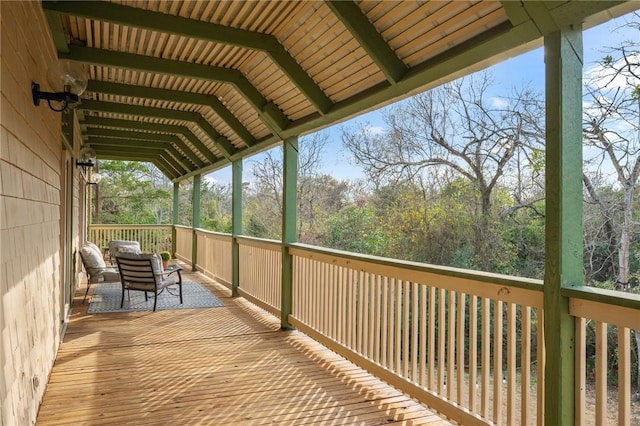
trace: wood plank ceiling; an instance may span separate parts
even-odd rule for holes
[[[44,1],[43,6],[60,58],[85,63],[91,79],[77,111],[85,141],[97,152],[98,158],[129,159],[153,162],[169,177],[176,180],[223,167],[232,161],[280,143],[283,139],[321,129],[371,109],[440,84],[538,46],[543,34],[571,24],[594,25],[639,7],[631,2],[558,2],[430,1],[118,1],[108,2]]]

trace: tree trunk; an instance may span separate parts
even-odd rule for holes
[[[618,260],[619,264],[618,283],[623,284],[626,290],[630,273],[629,268],[630,246],[631,236],[633,224],[632,214],[633,202],[633,185],[631,188],[625,187],[623,206],[623,221],[621,229]]]

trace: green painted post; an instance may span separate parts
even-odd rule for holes
[[[196,231],[200,226],[201,195],[201,180],[202,176],[199,174],[194,176],[193,181],[192,206],[193,206],[192,219],[192,271],[196,271],[197,260],[197,236]]]
[[[574,320],[569,313],[569,299],[561,294],[562,287],[583,286],[582,259],[583,255],[582,234],[582,64],[582,28],[556,31],[545,36],[546,81],[546,193],[545,271],[544,286],[544,332],[546,356],[544,409],[546,425],[574,425],[575,393],[574,379],[575,335]]]
[[[237,240],[237,236],[241,236],[243,231],[242,226],[242,206],[243,184],[242,180],[243,164],[242,159],[232,162],[232,297],[239,297],[238,291],[240,274],[240,265],[239,246]]]
[[[172,223],[172,245],[171,247],[172,257],[176,258],[177,244],[177,232],[175,226],[179,224],[179,183],[174,181],[173,188],[173,200]]]
[[[293,137],[284,140],[283,153],[283,205],[282,228],[282,283],[281,306],[281,329],[286,330],[294,329],[288,321],[288,317],[292,312],[292,295],[293,271],[292,258],[286,245],[297,241],[297,233],[296,229],[297,215],[297,185],[298,151],[298,141],[297,137]]]

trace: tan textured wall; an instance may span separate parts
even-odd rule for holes
[[[39,2],[0,1],[1,120],[0,163],[1,211],[0,238],[0,327],[1,331],[0,350],[0,395],[1,399],[0,424],[9,426],[34,424],[37,413],[60,340],[61,317],[60,306],[60,170],[61,159],[60,113],[51,112],[45,104],[35,108],[31,100],[31,80],[41,83],[44,90],[50,90],[46,81],[46,68],[56,59],[55,49]]]

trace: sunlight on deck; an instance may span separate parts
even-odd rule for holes
[[[133,313],[87,314],[87,304],[81,304],[84,287],[78,291],[70,324],[58,354],[38,417],[37,425],[158,424],[190,425],[195,424],[352,424],[369,425],[394,423],[440,425],[450,424],[433,412],[297,331],[279,332],[279,320],[241,299],[231,299],[228,290],[199,274],[185,274],[184,279],[204,283],[224,302],[226,307]]]

